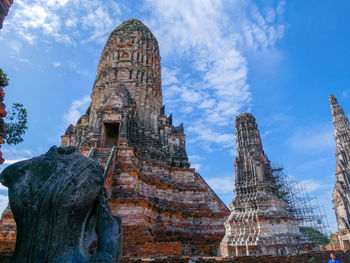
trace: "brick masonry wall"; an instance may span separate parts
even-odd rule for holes
[[[243,263],[327,263],[330,259],[329,255],[332,251],[325,251],[321,252],[306,253],[301,255],[289,256],[270,256],[236,257],[228,259],[227,258],[211,257],[206,257],[198,258],[199,260],[193,262],[198,263],[234,263],[238,262]],[[162,263],[187,263],[192,258],[188,257],[175,258],[165,257],[163,258],[152,259],[148,258],[137,258],[133,259],[127,258],[123,258],[122,263],[139,263],[143,262]],[[350,263],[350,251],[333,251],[337,256],[337,259],[342,263]]]
[[[241,257],[237,257],[229,259],[225,259],[217,257],[209,257],[197,258],[201,261],[196,261],[196,263],[238,263],[236,262],[245,263],[326,263],[330,260],[329,255],[332,251],[331,251],[325,251],[321,252],[308,253],[300,255],[283,257],[282,256],[276,257],[269,256]],[[121,263],[139,263],[143,262],[162,263],[188,263],[191,258],[189,257],[163,257],[161,258],[123,258]],[[342,263],[350,263],[350,251],[333,251],[337,255],[337,259]],[[0,263],[9,263],[10,256],[0,255]]]

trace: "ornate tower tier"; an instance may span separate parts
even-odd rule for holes
[[[259,255],[263,254],[278,255],[283,255],[297,253],[303,248],[300,240],[301,234],[298,226],[298,222],[288,210],[287,203],[279,194],[269,161],[263,150],[260,134],[254,116],[249,113],[244,113],[236,117],[235,124],[236,143],[235,174],[235,186],[234,190],[235,196],[230,205],[231,210],[231,214],[224,224],[226,229],[226,233],[221,243],[221,253],[223,257],[247,255]]]
[[[160,57],[158,44],[156,39],[151,32],[143,23],[135,19],[126,21],[118,27],[111,33],[103,50],[99,64],[95,83],[91,97],[92,99],[90,122],[98,110],[104,105],[108,104],[108,100],[113,96],[114,87],[118,84],[122,83],[128,91],[132,99],[136,104],[136,113],[137,119],[140,125],[158,135],[158,118],[163,105],[162,98]]]
[[[188,168],[189,164],[186,149],[186,138],[182,124],[178,127],[174,127],[172,123],[172,116],[166,117],[162,100],[161,74],[159,48],[157,41],[151,32],[140,20],[130,19],[119,26],[111,33],[102,52],[101,58],[98,66],[97,73],[91,96],[91,103],[85,115],[80,118],[75,126],[70,125],[62,139],[62,146],[74,145],[80,147],[90,147],[109,148],[115,145],[134,146],[140,156],[159,160],[169,165]]]
[[[335,170],[336,181],[333,193],[333,202],[336,215],[339,233],[337,233],[339,244],[342,249],[350,249],[350,177],[350,131],[349,120],[345,115],[343,110],[339,105],[337,99],[331,94],[329,98],[334,127],[334,138],[336,142],[336,149],[335,153],[336,161],[336,172]]]

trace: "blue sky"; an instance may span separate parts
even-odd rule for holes
[[[328,96],[334,93],[346,113],[350,115],[350,55],[349,51],[350,41],[350,3],[346,1],[310,1],[196,0],[176,0],[172,1],[154,0],[136,1],[60,0],[15,0],[0,32],[0,66],[10,77],[10,86],[6,88],[5,103],[9,106],[14,102],[23,103],[28,110],[29,128],[22,143],[15,147],[3,146],[5,165],[46,152],[51,145],[60,145],[60,137],[70,123],[74,123],[87,108],[101,52],[109,33],[122,22],[132,17],[142,20],[151,30],[158,40],[162,59],[163,96],[167,114],[173,113],[174,124],[184,123],[187,136],[187,150],[192,164],[207,181],[227,205],[232,200],[234,177],[233,161],[235,152],[234,119],[236,115],[248,111],[254,114],[260,129],[265,151],[272,163],[283,163],[291,177],[302,182],[311,195],[316,195],[325,208],[332,230],[336,230],[336,225],[331,196],[335,180],[334,173],[335,166],[333,133]],[[6,187],[0,189],[0,202],[3,208],[7,200]]]

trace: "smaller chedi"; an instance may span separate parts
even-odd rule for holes
[[[50,262],[64,263],[102,262],[109,263],[121,262],[122,232],[121,220],[113,215],[108,206],[106,191],[103,186],[105,179],[102,166],[96,161],[83,156],[75,147],[60,148],[52,147],[47,153],[38,157],[16,163],[8,167],[1,173],[0,178],[1,183],[9,188],[9,201],[17,227],[16,247],[11,259],[10,263],[46,263]]]
[[[331,249],[350,249],[350,131],[349,120],[345,115],[343,110],[339,105],[337,99],[331,94],[329,98],[334,127],[334,138],[336,142],[336,149],[335,153],[336,161],[336,172],[335,170],[336,181],[333,193],[333,201],[338,227],[338,231],[332,239],[332,245]]]
[[[270,162],[264,152],[258,128],[255,119],[251,113],[245,113],[236,117],[235,124],[236,145],[235,172],[235,196],[230,205],[231,213],[229,217],[225,222],[226,233],[220,245],[221,253],[223,257],[254,255],[285,255],[298,253],[303,250],[302,237],[297,220],[288,209],[287,201],[279,194],[278,188],[271,169]]]

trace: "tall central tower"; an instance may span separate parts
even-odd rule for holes
[[[158,117],[163,104],[162,98],[160,57],[158,44],[156,39],[150,31],[144,24],[137,20],[133,19],[126,22],[115,29],[111,34],[103,50],[97,71],[96,79],[92,94],[91,112],[96,113],[102,104],[106,104],[113,99],[113,87],[107,84],[112,82],[116,84],[122,83],[125,87],[136,104],[136,115],[139,125],[157,134],[158,134]],[[94,117],[95,114],[91,114],[90,119]]]
[[[301,234],[298,226],[298,222],[288,210],[287,203],[279,194],[269,161],[263,150],[260,134],[255,119],[251,113],[245,113],[236,117],[235,124],[236,145],[235,172],[235,186],[234,190],[235,196],[230,205],[231,210],[231,214],[224,224],[226,229],[226,233],[221,243],[221,253],[223,257],[250,255],[261,255],[265,254],[274,255],[285,255],[299,252],[302,248],[300,240]]]
[[[106,187],[110,196],[109,204],[113,213],[121,217],[123,226],[123,256],[128,257],[184,255],[217,255],[219,243],[225,233],[222,222],[229,212],[227,208],[194,169],[190,167],[186,151],[186,137],[182,124],[175,128],[172,122],[172,116],[165,115],[162,97],[160,59],[158,43],[149,29],[140,20],[130,19],[119,26],[111,33],[102,52],[91,96],[91,103],[87,111],[78,121],[76,125],[70,125],[62,137],[61,146],[76,146],[86,155],[99,161],[105,168],[107,174]]]
[[[62,139],[62,146],[72,145],[82,147],[108,148],[122,144],[136,147],[139,154],[160,158],[165,162],[180,167],[189,167],[185,146],[185,136],[182,125],[173,128],[172,118],[165,115],[162,97],[160,57],[158,44],[156,39],[149,29],[140,21],[135,19],[130,19],[119,26],[111,33],[102,52],[97,71],[96,77],[91,96],[91,103],[85,115],[80,118],[75,126],[70,125]]]

